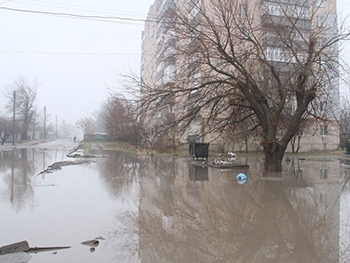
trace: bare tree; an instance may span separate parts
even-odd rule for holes
[[[329,115],[320,112],[320,104],[324,101],[336,103],[338,94],[339,70],[344,64],[339,58],[339,46],[342,40],[348,40],[349,32],[339,32],[335,12],[318,17],[319,5],[314,1],[300,1],[299,5],[279,2],[251,3],[246,1],[214,0],[211,1],[191,1],[191,4],[178,4],[175,19],[169,23],[175,33],[177,39],[176,50],[177,65],[176,72],[176,84],[169,89],[164,86],[141,82],[142,97],[140,103],[142,111],[156,112],[159,101],[173,99],[177,107],[173,126],[181,126],[184,130],[201,117],[204,122],[204,133],[222,132],[225,127],[248,121],[253,124],[246,129],[256,130],[265,154],[265,171],[282,171],[281,163],[286,149],[290,141],[299,130],[302,123],[309,118],[327,120]]]
[[[6,141],[13,131],[11,130],[13,129],[11,120],[5,117],[0,117],[0,135],[1,145],[4,145],[5,141]]]
[[[304,135],[304,130],[308,130],[308,129],[312,128],[313,121],[310,121],[306,120],[300,124],[298,129],[290,141],[292,153],[298,153],[301,148],[302,148],[301,141],[301,140]]]
[[[348,99],[344,99],[344,101],[341,106],[339,122],[340,130],[340,144],[342,148],[344,148],[346,144],[346,143],[350,138],[350,103]]]
[[[15,98],[15,103],[16,115],[18,119],[22,122],[21,129],[21,133],[20,140],[28,140],[28,132],[30,124],[34,115],[36,99],[37,97],[37,84],[35,80],[31,83],[23,77],[19,77],[13,84],[9,86],[7,90],[5,95],[7,96],[8,100],[6,107],[10,112],[13,112],[14,102]],[[16,94],[14,98],[14,92]]]
[[[77,120],[75,125],[76,125],[77,128],[81,130],[86,134],[90,134],[94,132],[95,132],[95,120],[91,117],[85,117],[87,118],[82,118]]]
[[[120,96],[114,95],[105,103],[102,112],[102,116],[104,123],[105,128],[109,135],[119,141],[128,142],[138,145],[141,139],[141,132],[140,120],[137,116],[136,108],[132,101]]]

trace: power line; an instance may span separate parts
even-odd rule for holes
[[[21,1],[13,1],[13,2],[22,4],[38,6],[42,6],[58,8],[64,9],[67,8],[71,10],[84,11],[91,11],[96,12],[96,11],[104,13],[110,13],[108,14],[115,13],[123,13],[128,14],[139,15],[146,16],[143,14],[131,12],[122,12],[124,11],[117,12],[113,12],[109,9],[98,7],[90,7],[78,5],[70,4],[58,3],[50,1],[31,0],[30,3]],[[31,3],[33,2],[38,2],[36,3]]]
[[[94,56],[141,56],[141,54],[133,53],[101,53],[81,52],[55,52],[47,51],[49,52],[41,51],[25,51],[5,50],[0,50],[0,53],[13,53],[22,54],[35,55],[39,54],[48,55],[75,55]]]
[[[29,37],[33,37],[38,38],[36,37],[51,38],[65,38],[84,39],[139,39],[139,37],[130,37],[106,36],[82,36],[64,35],[50,35],[32,34],[24,34],[8,33],[0,32],[0,35],[12,36]]]
[[[151,23],[174,24],[176,24],[176,22],[172,21],[173,22],[155,19],[151,19],[147,18],[147,19],[132,18],[117,16],[109,16],[87,15],[82,15],[70,13],[62,12],[57,12],[41,11],[35,10],[23,9],[4,7],[0,7],[0,10],[11,11],[15,12],[30,13],[46,15],[58,16],[62,17],[80,19],[97,21],[113,23],[125,24],[136,25],[140,25],[138,24],[134,24],[139,22],[143,23],[147,22]],[[348,3],[342,2],[339,3],[348,5]],[[118,21],[113,21],[116,20]]]
[[[86,15],[82,15],[69,13],[57,12],[53,12],[43,11],[33,10],[21,9],[4,7],[0,7],[0,10],[19,12],[26,13],[32,13],[37,14],[50,15],[64,17],[80,19],[92,20],[99,21],[115,23],[136,22],[152,22],[156,23],[160,21],[155,20],[145,19],[129,18],[117,16],[108,16]],[[114,20],[120,20],[118,21],[112,21]],[[138,24],[134,24],[132,25],[136,25]]]

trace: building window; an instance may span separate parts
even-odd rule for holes
[[[264,13],[268,15],[277,16],[285,16],[285,15],[289,17],[307,19],[309,18],[309,11],[308,6],[299,6],[294,4],[292,5],[288,4],[272,3],[264,3]]]
[[[298,132],[295,134],[300,137],[304,135],[303,132],[303,128],[299,128]]]
[[[325,70],[327,67],[327,62],[323,60],[321,59],[323,58],[319,58],[319,70]]]
[[[288,16],[296,18],[308,19],[309,17],[309,11],[307,7],[298,6],[294,5],[289,5],[285,7],[285,12],[286,12]]]
[[[301,31],[302,30],[297,30],[293,32],[292,31],[292,35],[291,37],[294,42],[298,41],[299,42],[307,42],[309,38],[309,32]]]
[[[326,39],[325,37],[320,37],[317,39],[317,43],[319,47],[323,47],[327,44]]]
[[[326,111],[327,106],[327,102],[325,101],[320,101],[320,111],[322,112]]]
[[[282,11],[280,6],[278,4],[270,3],[265,3],[265,13],[269,15],[280,16],[282,15]]]
[[[267,47],[266,52],[266,56],[267,60],[276,61],[283,61],[283,53],[281,48],[275,47]]]
[[[325,7],[325,4],[326,0],[316,0],[316,6],[319,7]]]
[[[327,136],[328,135],[328,131],[327,130],[328,126],[326,125],[320,125],[320,136]]]
[[[323,27],[324,25],[324,17],[322,16],[317,16],[316,19],[316,23],[317,27]]]
[[[239,7],[239,16],[242,17],[246,17],[247,15],[247,5],[245,4],[240,4]]]
[[[293,55],[290,51],[280,47],[275,47],[268,46],[266,49],[265,53],[266,57],[267,60],[279,62],[289,62],[293,63],[296,61]]]
[[[247,27],[244,26],[240,28],[241,38],[244,39],[249,39],[249,31]]]
[[[320,179],[327,179],[328,177],[328,167],[323,167],[325,166],[321,167],[319,171]]]
[[[200,0],[190,0],[189,3],[189,10],[192,10],[194,8],[199,8],[200,6]]]

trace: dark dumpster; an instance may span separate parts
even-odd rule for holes
[[[199,159],[197,158],[207,159],[209,154],[209,143],[203,143],[191,142],[189,145],[189,152],[193,159],[195,158]]]
[[[350,154],[350,143],[348,139],[345,143],[346,150],[346,154]]]

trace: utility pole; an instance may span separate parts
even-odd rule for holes
[[[45,140],[47,136],[46,133],[46,106],[44,106],[44,138]]]
[[[57,114],[55,117],[55,123],[56,127],[55,132],[55,139],[57,140],[58,137],[57,132]]]
[[[32,138],[34,141],[35,137],[35,130],[36,126],[35,128],[36,122],[36,111],[34,111],[34,115],[33,130],[33,134]]]
[[[12,144],[15,145],[15,113],[16,109],[15,111],[16,105],[16,91],[14,91],[13,98],[13,128],[12,126],[13,133],[13,140]]]

